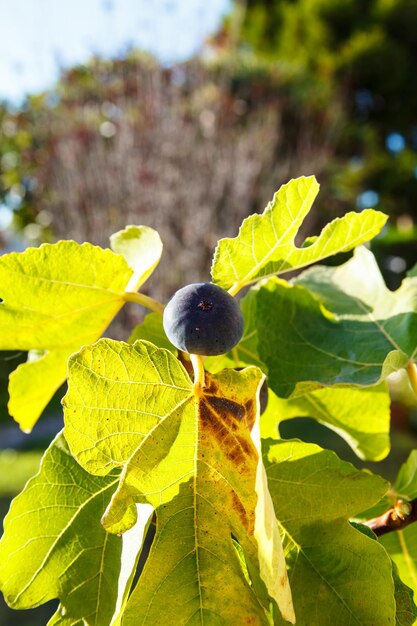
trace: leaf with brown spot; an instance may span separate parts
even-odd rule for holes
[[[79,462],[92,473],[102,476],[118,465],[122,469],[119,484],[101,521],[108,532],[123,533],[136,522],[138,504],[152,504],[156,513],[156,535],[143,571],[127,605],[123,621],[124,626],[140,624],[218,624],[234,626],[238,624],[269,625],[270,596],[276,600],[286,618],[293,619],[291,600],[287,579],[283,586],[276,585],[285,572],[280,539],[266,483],[259,453],[258,416],[258,392],[264,376],[258,368],[250,367],[240,372],[226,370],[217,375],[206,374],[206,389],[196,389],[184,368],[172,353],[144,341],[129,345],[104,339],[70,358],[69,389],[65,401],[65,433],[72,451]],[[232,540],[239,542],[251,573],[252,585],[248,582]]]

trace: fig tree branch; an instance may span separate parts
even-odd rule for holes
[[[363,523],[372,530],[378,537],[393,531],[402,530],[412,523],[417,521],[417,498],[409,502],[405,502],[402,500],[397,500],[394,507],[393,507],[381,515]]]

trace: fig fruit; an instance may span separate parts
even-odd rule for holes
[[[166,335],[173,345],[185,352],[202,355],[211,356],[225,353],[232,349],[242,338],[244,323],[239,304],[227,291],[212,283],[193,283],[178,290],[172,297],[165,308],[163,316],[163,324]]]

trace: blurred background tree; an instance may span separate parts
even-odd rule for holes
[[[339,102],[340,112],[334,147],[336,151],[326,169],[329,179],[327,189],[331,196],[346,205],[360,209],[376,205],[392,217],[385,241],[380,239],[376,250],[392,286],[397,286],[402,272],[417,261],[415,224],[417,213],[417,80],[417,3],[413,0],[296,0],[248,0],[242,3],[237,0],[236,6],[242,17],[240,36],[241,46],[247,46],[255,56],[280,67],[299,94],[301,106],[308,110],[310,103],[321,99],[325,108],[331,103]]]
[[[208,55],[167,69],[147,55],[133,53],[122,60],[106,61],[96,58],[87,65],[65,71],[53,92],[29,98],[23,111],[3,114],[2,159],[2,201],[14,211],[15,221],[27,239],[67,238],[107,245],[109,234],[131,223],[144,223],[159,229],[165,245],[164,262],[152,288],[156,296],[165,299],[180,285],[207,278],[212,253],[218,237],[235,234],[242,219],[253,211],[262,210],[280,184],[297,175],[315,173],[319,178],[331,156],[332,132],[337,111],[334,107],[310,106],[308,111],[301,110],[296,96],[278,71],[268,64],[217,48],[213,43],[207,49]]]

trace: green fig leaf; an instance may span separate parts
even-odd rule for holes
[[[342,461],[333,453],[313,444],[292,441],[266,442],[264,457],[269,486],[276,514],[284,539],[284,546],[293,596],[297,626],[348,624],[394,624],[396,610],[391,561],[381,545],[351,526],[348,521],[356,512],[377,502],[387,492],[388,484],[379,477],[363,471],[359,471],[350,464]],[[277,618],[275,624],[285,623]]]
[[[157,231],[147,226],[135,226],[131,225],[122,230],[110,236],[110,244],[113,251],[125,258],[129,266],[134,272],[125,291],[137,291],[140,287],[150,276],[159,262],[162,254],[163,244]]]
[[[372,253],[364,248],[357,248],[353,258],[343,265],[335,268],[318,266],[307,271],[292,285],[274,277],[256,286],[256,315],[258,326],[258,340],[257,347],[260,358],[267,366],[270,386],[281,398],[296,395],[307,386],[310,390],[325,385],[374,385],[387,378],[389,374],[404,367],[415,358],[417,350],[417,314],[416,310],[417,278],[407,278],[395,293],[386,288]]]
[[[329,223],[317,237],[310,238],[300,247],[295,246],[295,238],[319,191],[319,186],[314,176],[297,178],[282,186],[268,205],[262,215],[254,214],[244,220],[237,237],[221,239],[218,243],[214,256],[212,268],[212,281],[235,294],[245,285],[255,282],[261,278],[301,268],[340,252],[345,252],[371,239],[378,234],[386,222],[387,216],[370,208],[360,213],[352,212]]]
[[[71,241],[63,241],[56,244],[44,244],[38,248],[30,248],[22,253],[11,253],[0,257],[0,297],[4,300],[0,305],[0,349],[18,349],[31,351],[27,362],[20,365],[12,375],[10,389],[10,412],[23,430],[30,431],[49,400],[65,379],[67,357],[82,345],[97,340],[124,303],[123,293],[132,273],[123,258],[110,251],[87,244],[80,245]]]
[[[178,624],[187,624],[193,615],[200,620],[221,616],[225,624],[243,623],[250,618],[254,624],[268,624],[269,601],[262,606],[245,578],[232,541],[232,535],[239,543],[254,572],[255,583],[274,598],[285,616],[293,622],[292,605],[279,533],[259,454],[260,444],[257,416],[259,411],[258,393],[263,377],[259,369],[251,367],[239,372],[227,370],[211,377],[207,372],[205,388],[193,385],[185,369],[171,352],[141,340],[131,345],[104,339],[70,357],[68,391],[64,401],[66,438],[75,457],[89,471],[102,476],[116,467],[122,468],[120,482],[103,517],[103,525],[110,532],[123,533],[136,522],[136,504],[152,504],[156,513],[156,536],[143,572],[126,608],[125,625],[147,620],[154,625],[171,619],[160,607],[167,606]],[[209,579],[211,592],[207,594],[206,586]]]
[[[363,388],[357,387],[331,387],[321,388],[286,399],[279,398],[270,389],[266,411],[262,414],[262,436],[276,438],[280,422],[285,420],[300,417],[311,417],[340,435],[350,446],[359,458],[374,461],[379,461],[386,457],[390,450],[390,398],[386,382],[376,386]]]
[[[126,604],[144,534],[152,507],[142,508],[139,523],[121,538],[106,533],[100,524],[99,520],[117,484],[118,476],[94,477],[81,468],[72,457],[63,436],[59,435],[46,452],[38,474],[28,482],[22,493],[16,497],[4,522],[4,534],[0,542],[0,585],[7,602],[14,608],[31,608],[54,598],[60,598],[60,607],[48,624],[98,626],[115,625]]]
[[[80,245],[73,241],[62,241],[55,244],[44,244],[38,248],[29,248],[24,252],[3,255],[0,259],[0,297],[3,301],[0,305],[0,350],[15,349],[30,351],[27,362],[20,365],[11,375],[9,411],[24,431],[30,432],[49,400],[65,380],[67,358],[83,345],[96,341],[101,335],[124,304],[126,291],[137,289],[151,273],[159,260],[162,248],[158,233],[149,228],[131,226],[113,236],[112,245],[125,256],[128,262],[119,254],[88,244]]]

